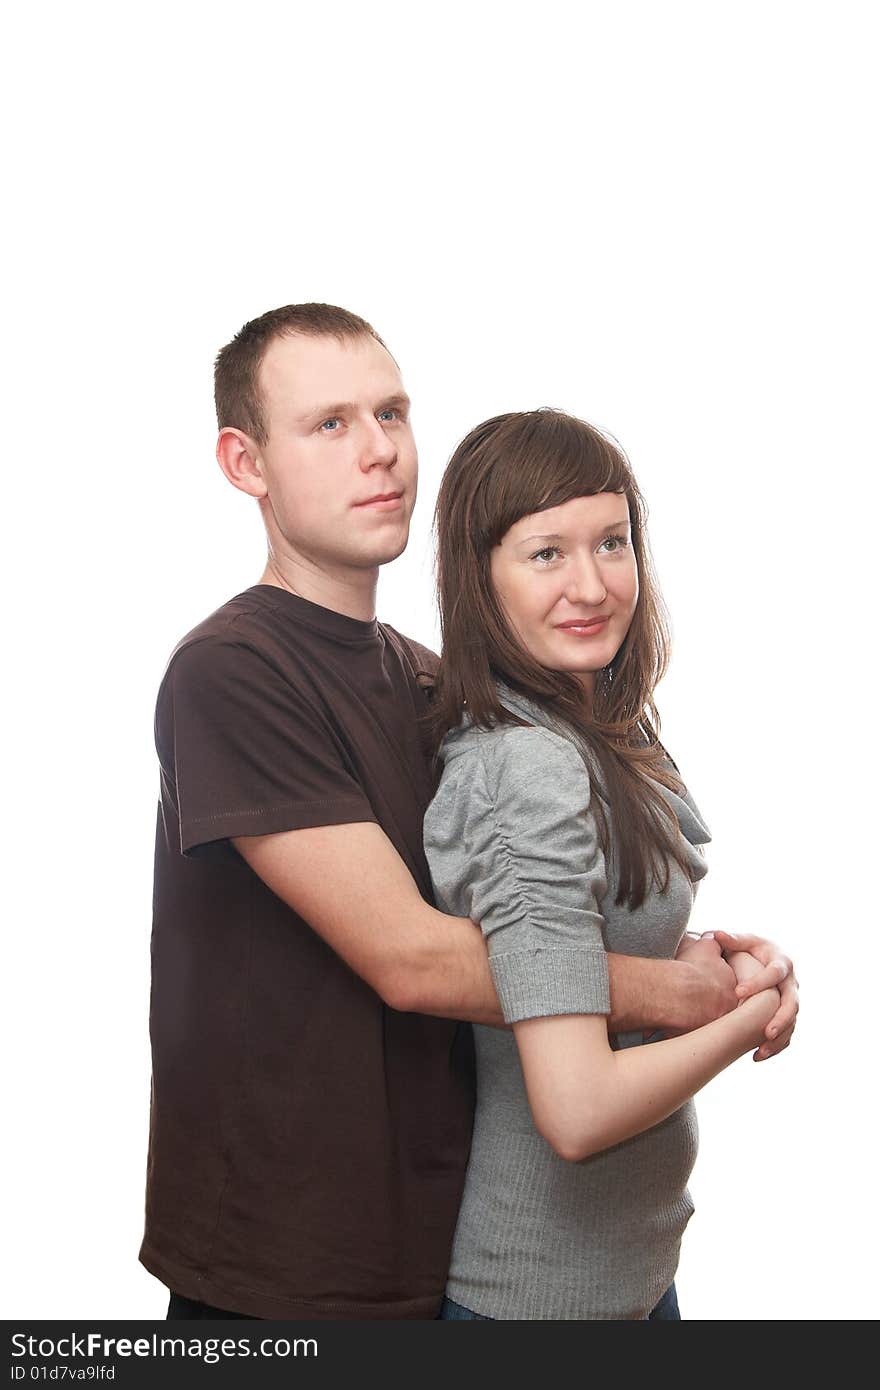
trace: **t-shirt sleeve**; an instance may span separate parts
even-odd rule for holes
[[[606,871],[594,816],[590,811],[590,780],[585,764],[572,744],[552,732],[536,728],[513,728],[486,743],[468,793],[472,803],[466,830],[466,858],[470,916],[480,924],[486,938],[492,975],[506,1022],[569,1013],[610,1013],[607,959],[603,934],[604,920],[597,906],[606,889]]]
[[[233,837],[267,834],[320,825],[375,821],[375,814],[357,778],[343,742],[330,717],[307,687],[294,687],[263,654],[245,642],[226,637],[209,637],[179,650],[172,659],[160,695],[156,721],[157,745],[164,775],[173,781],[179,816],[181,851],[188,855]]]

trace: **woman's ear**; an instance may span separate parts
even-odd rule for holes
[[[225,427],[220,431],[216,448],[216,458],[224,474],[233,486],[253,497],[260,499],[266,497],[268,489],[264,480],[259,448],[252,438],[243,432],[231,427]]]

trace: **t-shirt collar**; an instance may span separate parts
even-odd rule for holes
[[[267,584],[258,584],[247,591],[249,595],[259,596],[261,601],[307,625],[312,629],[334,640],[350,643],[373,642],[378,638],[379,626],[377,619],[359,620],[317,604],[278,586]]]

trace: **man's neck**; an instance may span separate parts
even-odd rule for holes
[[[297,557],[270,555],[259,583],[273,585],[327,609],[361,621],[372,621],[375,617],[376,594],[379,568],[330,572]]]

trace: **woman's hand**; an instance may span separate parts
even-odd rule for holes
[[[740,979],[735,992],[741,1001],[766,988],[777,986],[780,994],[780,1006],[765,1028],[765,1040],[753,1055],[753,1060],[762,1061],[776,1055],[788,1047],[794,1030],[799,1006],[798,984],[790,958],[773,942],[751,935],[714,931],[714,936],[726,958],[737,952],[746,952],[757,960],[762,967],[749,978]]]

